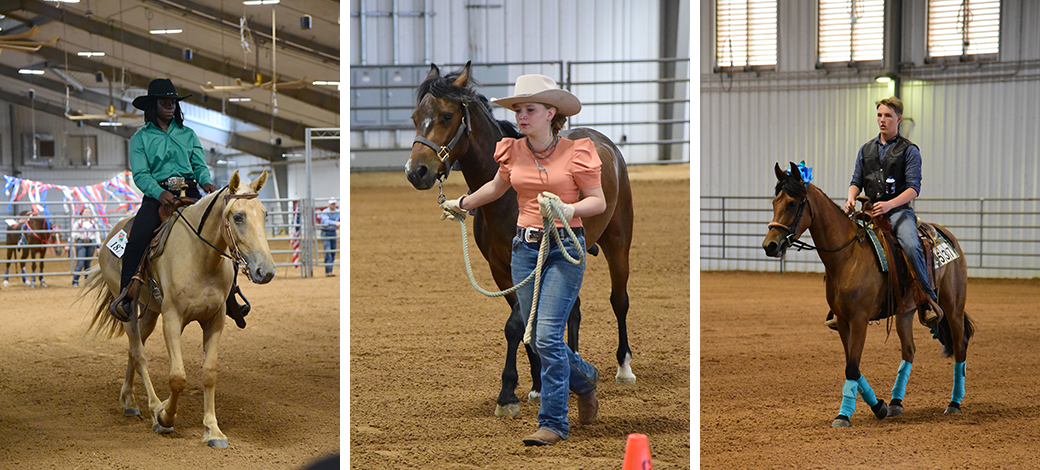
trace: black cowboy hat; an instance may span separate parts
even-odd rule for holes
[[[154,100],[166,98],[171,98],[179,101],[192,96],[191,94],[184,96],[179,96],[171,80],[163,78],[151,80],[148,86],[148,94],[140,96],[134,99],[132,103],[135,108],[145,110]]]

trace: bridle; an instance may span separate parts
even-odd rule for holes
[[[808,202],[808,194],[801,200],[793,222],[790,226],[785,225],[775,221],[770,221],[767,228],[771,229],[775,228],[784,230],[788,234],[781,239],[786,242],[790,247],[795,248],[799,251],[805,249],[833,253],[841,251],[850,245],[855,241],[862,240],[862,227],[860,227],[856,234],[847,242],[837,249],[831,249],[819,248],[795,238],[797,229],[800,225],[800,222],[806,208],[808,207],[810,212],[812,211],[811,207]]]
[[[232,261],[237,275],[239,264],[243,265],[245,270],[246,263],[238,247],[238,242],[230,228],[230,224],[225,216],[223,219],[223,229],[228,242],[228,249],[230,255],[217,248],[201,235],[201,231],[218,197],[214,197],[206,209],[200,221],[198,229],[191,225],[183,215],[178,206],[177,210],[179,217],[192,231],[197,237],[219,253],[223,257]],[[232,194],[228,193],[222,197],[224,207],[220,213],[225,213],[232,199],[251,199],[259,197],[257,193]],[[222,192],[229,188],[225,187],[218,191],[218,196]]]
[[[420,143],[433,150],[440,161],[444,169],[437,173],[437,179],[441,184],[448,177],[451,167],[447,160],[452,150],[469,128],[469,123],[470,118],[467,103],[461,102],[463,114],[459,125],[453,137],[447,145],[442,146],[423,136],[417,134],[413,141],[413,147],[416,143]]]

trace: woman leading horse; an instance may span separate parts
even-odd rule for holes
[[[429,189],[446,178],[454,165],[458,165],[470,190],[475,191],[497,176],[500,166],[494,157],[497,143],[505,137],[522,138],[510,124],[493,118],[487,98],[473,91],[476,84],[469,63],[460,71],[442,76],[435,64],[418,90],[418,105],[412,116],[417,133],[410,158],[405,168],[406,176],[416,189]],[[601,247],[607,262],[611,279],[611,304],[618,323],[617,383],[635,383],[630,364],[632,358],[628,343],[626,319],[629,305],[627,287],[633,216],[632,196],[626,166],[620,151],[608,138],[591,129],[577,128],[560,131],[559,136],[574,142],[589,137],[602,164],[601,185],[606,207],[601,214],[582,219],[588,251],[595,254]],[[500,290],[512,287],[511,262],[513,241],[516,236],[519,210],[515,191],[509,186],[501,197],[474,210],[473,229],[479,249],[489,264],[495,282]],[[502,375],[502,387],[497,399],[496,416],[518,416],[521,407],[514,391],[517,385],[516,352],[525,330],[516,294],[504,295],[512,310],[504,328],[507,341],[506,363]],[[532,376],[531,402],[538,400],[542,384],[540,360],[528,344],[527,350]],[[578,328],[580,316],[580,296],[575,302],[567,320],[568,344],[573,351],[578,350]],[[463,205],[467,211],[472,208],[466,201]]]
[[[845,352],[846,368],[840,411],[831,426],[846,427],[855,408],[857,392],[870,407],[878,419],[903,413],[902,401],[915,354],[912,330],[916,307],[911,296],[906,296],[900,304],[894,307],[896,327],[901,346],[902,359],[892,391],[890,407],[877,397],[860,369],[868,322],[876,317],[889,300],[889,289],[899,287],[890,285],[888,277],[878,269],[871,243],[860,227],[820,189],[809,183],[798,166],[792,163],[786,173],[776,164],[775,171],[778,181],[772,203],[774,216],[762,245],[768,256],[778,258],[807,230],[811,233],[815,248],[824,265],[827,301],[838,322],[838,329]],[[959,257],[937,269],[936,280],[939,302],[945,314],[936,329],[943,346],[943,356],[955,358],[952,398],[945,413],[959,413],[964,393],[964,376],[967,345],[974,332],[974,327],[965,310],[967,268],[962,251],[955,237],[945,227],[934,225],[953,245]]]

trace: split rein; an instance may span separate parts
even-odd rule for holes
[[[782,229],[788,233],[784,238],[788,242],[789,246],[800,251],[804,249],[812,251],[818,251],[830,253],[840,252],[858,240],[862,242],[864,233],[862,227],[858,227],[857,233],[847,242],[837,249],[831,249],[819,248],[795,238],[795,231],[799,225],[805,209],[808,206],[810,211],[812,210],[808,203],[807,197],[801,201],[793,223],[789,226],[773,221],[769,222],[768,229],[777,228]]]
[[[226,219],[223,220],[223,228],[229,242],[229,250],[231,254],[229,255],[216,247],[201,235],[201,230],[204,226],[206,220],[218,198],[220,193],[228,189],[226,186],[220,190],[207,207],[197,229],[184,217],[180,207],[175,208],[179,219],[186,224],[198,238],[216,251],[220,256],[233,261],[236,278],[240,264],[245,265],[245,261],[238,247],[238,243],[230,229],[230,225]],[[224,202],[224,206],[226,209],[230,199],[251,199],[259,197],[257,193],[247,193],[243,194],[225,194],[222,198]]]

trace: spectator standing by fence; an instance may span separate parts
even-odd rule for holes
[[[322,241],[325,253],[324,252],[325,273],[327,277],[334,276],[333,271],[333,267],[337,245],[337,232],[340,226],[340,214],[336,198],[331,198],[328,203],[328,207],[319,212],[318,217],[319,224],[321,228]]]
[[[101,239],[99,230],[100,224],[92,208],[88,205],[84,205],[77,218],[71,222],[71,237],[74,243],[76,260],[72,283],[73,286],[79,286],[80,271],[84,273],[90,269],[91,261],[94,256],[96,248],[100,245]]]

